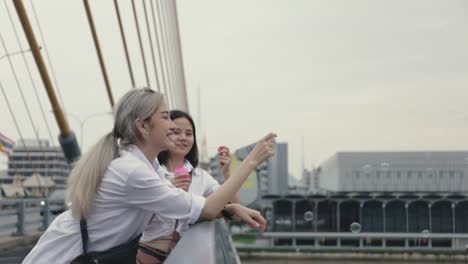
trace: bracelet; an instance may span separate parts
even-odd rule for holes
[[[222,212],[223,217],[229,220],[233,220],[232,219],[233,214],[229,213],[226,209],[222,209],[221,214]]]

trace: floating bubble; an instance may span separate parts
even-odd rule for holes
[[[43,206],[45,205],[45,201],[41,201],[40,203],[42,207]]]
[[[387,171],[389,169],[390,165],[390,164],[386,162],[382,162],[381,165],[381,167],[383,171]]]
[[[314,219],[314,215],[313,212],[309,211],[306,211],[304,214],[304,220],[308,222],[312,221]]]
[[[359,223],[355,222],[353,222],[350,226],[350,231],[353,233],[359,233],[361,230],[361,225]]]
[[[430,231],[426,229],[421,232],[424,238],[428,238],[430,234]]]
[[[370,174],[372,170],[372,166],[369,164],[367,164],[363,166],[363,170],[366,174]]]

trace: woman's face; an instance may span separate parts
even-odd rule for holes
[[[158,152],[166,150],[173,147],[174,143],[172,137],[172,132],[175,127],[174,122],[170,119],[167,105],[164,101],[156,111],[147,123],[147,127],[149,127],[148,132],[147,142],[157,149]]]
[[[193,128],[189,120],[184,117],[180,117],[172,121],[175,123],[175,128],[173,134],[173,138],[175,145],[169,149],[171,153],[176,155],[185,157],[189,153],[193,146],[194,142]]]

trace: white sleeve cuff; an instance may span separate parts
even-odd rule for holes
[[[202,197],[204,196],[192,195],[191,193],[192,199],[192,205],[190,214],[191,216],[190,224],[194,224],[199,218],[203,208],[204,208],[206,202],[206,198]]]

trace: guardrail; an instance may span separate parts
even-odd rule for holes
[[[391,248],[396,249],[405,249],[424,248],[430,250],[449,250],[464,251],[468,250],[468,234],[464,233],[429,233],[425,232],[417,233],[375,233],[371,232],[357,233],[335,232],[265,232],[257,237],[261,239],[267,239],[270,247],[276,247],[278,243],[276,243],[279,239],[284,243],[281,247],[288,246],[288,242],[291,247],[302,246],[298,242],[301,240],[310,240],[303,244],[305,247],[322,248],[339,248],[382,249],[387,249]],[[433,241],[443,241],[447,242],[445,246],[433,246]],[[380,241],[378,245],[373,244],[367,245],[364,242],[369,241]],[[388,245],[388,241],[400,241],[399,245]],[[320,242],[334,240],[330,246]],[[343,245],[344,241],[349,242]]]
[[[200,223],[192,226],[183,234],[180,240],[165,262],[166,264],[179,263],[199,263],[214,264],[218,263],[231,264],[240,264],[240,260],[231,239],[230,233],[224,220],[219,219],[214,221]]]
[[[39,230],[45,230],[48,226],[54,217],[51,214],[51,208],[58,213],[62,211],[60,208],[65,208],[65,203],[63,200],[45,199],[18,199],[16,200],[0,200],[0,232],[12,230],[11,235],[20,236],[24,235],[26,230],[32,227],[39,225]]]
[[[235,247],[232,242],[231,235],[226,223],[223,219],[218,219],[214,221],[200,223],[193,226],[184,233],[174,250],[171,253],[165,263],[203,263],[214,264],[218,263],[233,264],[241,264]],[[65,204],[63,200],[42,199],[19,199],[17,200],[7,200],[0,201],[0,237],[3,231],[13,231],[7,235],[21,236],[25,234],[27,229],[36,228],[40,230],[44,230],[48,227],[54,216],[50,213],[61,206],[65,209]]]

